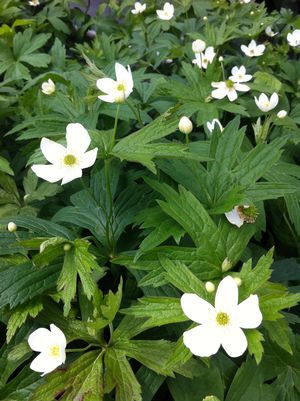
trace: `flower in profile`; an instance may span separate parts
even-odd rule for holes
[[[214,118],[211,122],[207,122],[206,124],[208,129],[211,134],[215,128],[216,123],[218,125],[221,132],[224,130],[224,129],[221,123],[218,119]]]
[[[186,293],[181,298],[181,306],[185,315],[199,325],[183,333],[183,341],[186,347],[195,355],[202,357],[208,357],[217,353],[221,345],[230,357],[237,357],[242,355],[246,350],[248,345],[246,337],[242,329],[250,329],[258,327],[262,321],[262,315],[259,306],[259,300],[257,295],[251,295],[238,305],[238,287],[235,281],[231,276],[226,276],[220,283],[217,289],[215,299],[215,307],[197,295]]]
[[[49,77],[48,81],[43,82],[41,86],[41,89],[44,94],[49,95],[53,94],[54,93],[56,88],[54,83]]]
[[[293,33],[288,33],[287,36],[287,40],[290,46],[295,47],[300,45],[300,29],[297,29],[292,32]]]
[[[40,5],[40,4],[39,0],[30,0],[32,1],[28,1],[28,4],[31,6],[36,7]]]
[[[51,164],[45,165],[33,165],[31,168],[37,176],[52,183],[62,179],[62,185],[82,176],[82,169],[84,169],[92,166],[95,162],[98,148],[86,152],[90,144],[91,140],[87,131],[80,123],[72,123],[67,125],[66,130],[66,137],[67,147],[46,138],[42,138],[40,147],[42,152],[45,157]]]
[[[195,54],[197,53],[201,53],[205,50],[206,46],[206,44],[203,40],[199,39],[198,39],[192,42],[192,49]]]
[[[185,116],[181,117],[178,126],[179,131],[187,135],[191,133],[193,129],[193,125],[191,120],[188,117]]]
[[[267,112],[273,109],[277,106],[279,99],[278,95],[275,91],[271,96],[270,99],[263,93],[260,94],[259,98],[255,97],[255,102],[257,106],[261,111],[266,112]]]
[[[265,45],[257,45],[255,41],[256,40],[251,40],[251,41],[248,46],[242,45],[241,46],[241,50],[249,57],[255,57],[260,56],[264,53],[265,49]]]
[[[250,89],[247,85],[240,83],[233,82],[231,79],[227,79],[229,80],[218,82],[212,82],[211,84],[214,88],[218,88],[214,90],[213,90],[211,94],[212,97],[218,99],[222,99],[227,96],[230,101],[233,101],[237,99],[238,95],[237,96],[237,91],[246,92],[250,90]]]
[[[174,12],[174,6],[168,2],[166,2],[163,7],[163,10],[156,10],[157,15],[159,19],[164,20],[169,20],[173,18]]]
[[[235,206],[232,210],[226,213],[225,214],[225,215],[227,219],[231,224],[235,225],[240,228],[244,223],[253,223],[256,221],[258,214],[257,208],[253,205],[238,205],[240,206]]]
[[[115,63],[115,67],[116,81],[110,78],[102,78],[97,80],[96,84],[99,90],[106,94],[98,96],[98,98],[106,102],[113,103],[120,103],[124,102],[127,97],[132,93],[133,89],[133,81],[130,66],[127,67],[127,69],[119,63]]]
[[[216,54],[213,47],[212,48],[211,46],[206,48],[205,52],[199,53],[195,53],[195,58],[192,62],[197,65],[200,68],[206,69],[209,63],[212,63],[214,58]]]
[[[267,26],[265,30],[266,35],[270,37],[273,37],[277,35],[278,33],[279,32],[275,32],[273,31],[271,26]]]
[[[143,13],[144,12],[146,8],[146,4],[142,4],[139,2],[135,2],[134,5],[135,8],[131,10],[131,13],[136,15],[139,14]]]
[[[66,338],[64,334],[58,327],[53,324],[50,325],[50,330],[44,328],[40,328],[31,333],[28,339],[28,343],[31,349],[40,353],[31,363],[30,368],[35,371],[42,373],[42,376],[54,370],[59,366],[65,362],[66,356],[65,350],[66,346]]]
[[[252,79],[252,75],[248,74],[246,74],[246,68],[243,66],[240,67],[234,66],[231,71],[232,76],[229,77],[229,79],[236,83],[241,83],[250,81]]]

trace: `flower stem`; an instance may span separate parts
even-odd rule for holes
[[[66,349],[67,354],[68,353],[79,352],[83,352],[94,346],[94,347],[96,346],[100,347],[99,346],[98,344],[90,344],[84,348],[76,349]]]
[[[117,107],[117,108],[115,117],[113,133],[111,144],[111,149],[113,149],[115,142],[117,127],[118,123],[118,119],[119,113],[120,105],[118,102]]]
[[[186,145],[189,145],[189,134],[187,134],[185,135],[186,141]]]
[[[111,189],[110,177],[109,170],[110,159],[105,159],[104,162],[105,177],[107,194],[108,194],[109,204],[109,210],[107,214],[106,221],[106,236],[108,244],[110,248],[110,252],[114,253],[115,246],[115,242],[113,228],[112,220],[113,214],[113,197]]]
[[[142,127],[144,125],[141,119],[139,110],[139,108],[137,112],[135,109],[130,102],[131,101],[126,101],[126,103],[131,110],[135,116],[137,120],[141,126]]]

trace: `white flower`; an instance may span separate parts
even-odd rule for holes
[[[260,56],[264,53],[265,49],[265,45],[256,45],[256,44],[255,40],[251,40],[251,41],[248,46],[242,45],[241,46],[241,50],[249,57],[255,57]]]
[[[252,0],[240,0],[240,4],[246,4],[250,2]]]
[[[56,88],[54,83],[49,77],[48,81],[42,83],[41,88],[43,93],[47,95],[50,95],[55,92],[55,90]]]
[[[193,129],[193,125],[191,120],[188,117],[184,116],[180,119],[178,126],[179,130],[186,135],[191,133]]]
[[[98,96],[98,98],[106,102],[113,103],[119,103],[124,102],[127,97],[132,93],[133,89],[133,81],[130,66],[127,67],[127,69],[122,65],[118,63],[115,63],[115,67],[116,81],[110,78],[106,78],[98,79],[96,84],[99,90],[106,94]]]
[[[251,295],[238,305],[238,286],[232,277],[226,276],[220,283],[217,289],[215,300],[215,307],[195,294],[184,294],[181,298],[181,306],[184,312],[187,317],[200,325],[183,333],[183,341],[193,354],[202,357],[208,357],[217,353],[221,345],[230,357],[237,357],[242,355],[247,349],[247,339],[242,329],[250,329],[258,327],[262,321],[262,316],[259,306],[259,300],[257,295]]]
[[[281,110],[277,113],[277,117],[281,119],[285,118],[287,114],[287,111],[283,110]]]
[[[216,54],[213,47],[209,46],[211,47],[206,48],[205,52],[203,53],[196,53],[195,56],[196,58],[192,61],[193,63],[198,65],[199,68],[203,68],[206,69],[208,65],[208,63],[212,63],[214,58]]]
[[[86,152],[90,144],[91,140],[87,131],[80,123],[72,123],[67,125],[66,130],[66,137],[67,147],[46,138],[42,138],[41,143],[41,150],[45,157],[51,164],[45,165],[34,165],[31,167],[37,176],[52,183],[62,179],[62,185],[82,176],[82,169],[84,169],[92,166],[95,162],[98,148]]]
[[[278,95],[275,91],[271,96],[270,99],[263,93],[260,94],[259,98],[254,97],[255,99],[256,104],[259,109],[264,112],[267,112],[273,109],[277,106],[279,100]]]
[[[219,120],[215,118],[211,122],[207,122],[206,124],[208,129],[210,133],[212,133],[215,127],[215,123],[216,124],[218,125],[221,132],[222,132],[224,128],[223,127]]]
[[[59,366],[65,362],[66,356],[65,350],[66,346],[66,339],[64,334],[58,327],[53,324],[50,325],[50,330],[44,328],[40,328],[31,333],[28,339],[28,343],[31,349],[40,353],[31,363],[30,368],[35,371],[42,373],[42,376],[54,370]]]
[[[15,232],[17,229],[17,225],[13,222],[9,222],[7,226],[7,230],[10,232]]]
[[[300,45],[300,29],[297,29],[292,32],[293,33],[288,33],[287,36],[287,40],[290,46],[295,47]]]
[[[134,5],[135,8],[132,11],[131,9],[131,13],[136,15],[137,14],[143,13],[144,12],[146,8],[146,4],[143,4],[143,5],[139,2],[135,2]]]
[[[252,79],[252,75],[248,74],[246,74],[246,68],[243,66],[242,65],[239,69],[236,65],[235,67],[233,67],[231,71],[232,74],[233,75],[229,77],[229,79],[236,83],[241,83],[250,81]]]
[[[227,219],[231,224],[235,225],[240,228],[244,223],[253,223],[255,222],[258,215],[257,208],[253,205],[238,205],[240,206],[236,206],[230,211],[225,213],[225,215]]]
[[[247,85],[239,83],[236,83],[229,79],[228,80],[219,82],[212,82],[211,84],[214,88],[218,88],[214,90],[213,90],[211,94],[212,97],[218,99],[222,99],[227,96],[230,101],[233,101],[237,99],[238,95],[237,96],[237,91],[246,92],[250,90],[250,89]]]
[[[273,37],[277,35],[278,33],[279,32],[275,32],[273,31],[271,26],[267,26],[265,30],[266,35],[270,37]]]
[[[199,39],[198,39],[192,42],[192,49],[194,53],[201,53],[205,50],[206,46],[206,44],[203,40]]]
[[[31,6],[36,7],[40,5],[40,4],[39,0],[30,0],[32,1],[28,1],[28,4]]]
[[[174,6],[168,2],[166,2],[163,7],[163,10],[156,10],[157,15],[159,19],[164,20],[168,20],[172,19],[172,18],[174,14]]]

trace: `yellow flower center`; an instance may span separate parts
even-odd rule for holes
[[[64,158],[64,161],[63,161],[65,165],[70,166],[74,166],[72,165],[76,164],[76,158],[75,156],[71,154],[67,154]]]
[[[230,320],[229,315],[227,313],[223,312],[219,312],[216,317],[216,320],[219,325],[224,326],[228,325]]]
[[[237,210],[240,217],[247,223],[254,223],[256,220],[258,215],[258,211],[256,207],[254,205],[250,205],[248,206],[239,206]]]
[[[227,81],[225,82],[228,89],[233,89],[234,87],[234,82],[232,80],[228,79],[229,80],[225,80]]]
[[[56,358],[60,356],[60,346],[58,345],[54,345],[50,347],[50,356],[54,358]]]
[[[117,90],[120,91],[124,92],[125,90],[125,85],[121,83],[117,85]]]

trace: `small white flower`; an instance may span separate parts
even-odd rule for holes
[[[184,116],[182,117],[181,117],[178,125],[179,131],[187,135],[191,133],[193,129],[193,125],[191,120],[188,117]]]
[[[281,110],[277,113],[277,117],[281,119],[285,118],[287,114],[287,111],[283,110]]]
[[[297,29],[292,32],[293,33],[288,33],[287,36],[287,40],[290,46],[295,47],[300,45],[300,29]]]
[[[241,46],[241,50],[249,57],[255,57],[260,56],[264,53],[265,49],[265,45],[256,45],[256,44],[255,40],[251,40],[251,41],[248,46],[242,45]]]
[[[275,91],[271,96],[270,99],[263,93],[260,94],[259,98],[254,97],[255,99],[256,104],[259,109],[264,112],[267,112],[273,109],[277,106],[279,99],[278,95]]]
[[[66,338],[64,334],[58,327],[53,324],[50,325],[50,330],[44,328],[40,328],[31,333],[28,339],[28,343],[31,349],[40,353],[31,363],[30,368],[34,371],[42,373],[42,376],[54,370],[59,366],[65,362],[66,356],[65,350],[66,346]]]
[[[139,2],[135,2],[134,5],[135,8],[132,11],[131,9],[131,13],[137,15],[135,14],[140,14],[144,12],[146,8],[146,4],[143,4],[143,5]]]
[[[205,50],[206,46],[206,44],[203,40],[199,39],[198,39],[192,42],[192,49],[195,54],[197,53],[201,53]]]
[[[279,32],[275,32],[273,31],[271,26],[267,26],[265,30],[266,35],[270,37],[273,37],[277,35],[278,33]]]
[[[229,77],[229,79],[236,83],[241,83],[250,81],[252,79],[252,75],[248,74],[246,74],[246,68],[243,66],[242,65],[239,69],[236,65],[235,67],[233,67],[231,71],[232,74],[233,75]]]
[[[124,102],[127,97],[132,93],[133,89],[133,81],[130,66],[127,67],[127,69],[122,65],[118,63],[115,63],[115,67],[116,81],[110,78],[106,78],[98,79],[96,83],[98,89],[102,91],[105,95],[98,96],[98,98],[106,102],[113,103],[119,103]]]
[[[48,81],[42,83],[41,88],[43,93],[47,95],[50,95],[54,93],[56,88],[54,83],[49,77]]]
[[[231,276],[226,276],[220,283],[217,289],[215,300],[215,307],[195,294],[184,294],[181,298],[181,306],[185,315],[190,319],[200,325],[183,333],[183,341],[186,347],[195,355],[202,357],[208,357],[217,353],[221,345],[230,357],[237,357],[242,355],[246,350],[248,345],[246,337],[242,329],[256,328],[262,323],[262,315],[259,306],[259,300],[257,295],[251,295],[238,305],[238,287],[235,281]]]
[[[7,226],[7,230],[10,232],[15,232],[17,229],[17,225],[13,222],[9,222]]]
[[[246,4],[250,2],[252,0],[240,0],[240,4]]]
[[[37,176],[52,183],[62,179],[62,185],[82,176],[82,169],[90,167],[94,164],[97,156],[97,148],[86,152],[90,144],[91,140],[87,130],[79,123],[72,123],[67,125],[66,130],[66,137],[67,147],[46,138],[42,138],[41,143],[41,150],[45,158],[52,164],[44,165],[33,165],[31,168]]]
[[[215,124],[217,124],[218,125],[221,132],[225,129],[223,127],[219,120],[215,118],[211,122],[207,122],[206,124],[208,129],[211,134],[215,128]]]
[[[208,293],[211,293],[215,291],[215,286],[212,282],[208,281],[205,284],[205,288]]]
[[[211,84],[214,88],[218,88],[214,90],[213,90],[211,94],[212,97],[218,99],[222,99],[227,96],[230,101],[233,101],[237,99],[238,95],[237,96],[237,91],[246,92],[250,90],[250,89],[247,85],[240,83],[236,83],[229,79],[228,80],[219,82],[212,82]]]
[[[156,10],[157,15],[159,19],[164,20],[169,20],[173,18],[174,12],[174,6],[168,2],[166,2],[163,7],[163,10]]]
[[[39,0],[30,0],[32,1],[28,1],[28,4],[31,6],[36,7],[40,5],[40,4]]]
[[[201,53],[197,53],[195,54],[195,58],[192,62],[197,65],[200,68],[206,69],[209,63],[212,63],[214,58],[216,54],[213,47],[209,46],[211,47],[206,48],[205,52]]]
[[[258,215],[257,208],[253,205],[238,205],[240,206],[236,206],[230,211],[225,213],[225,215],[227,219],[231,224],[236,225],[239,229],[244,223],[253,223],[255,222]]]

